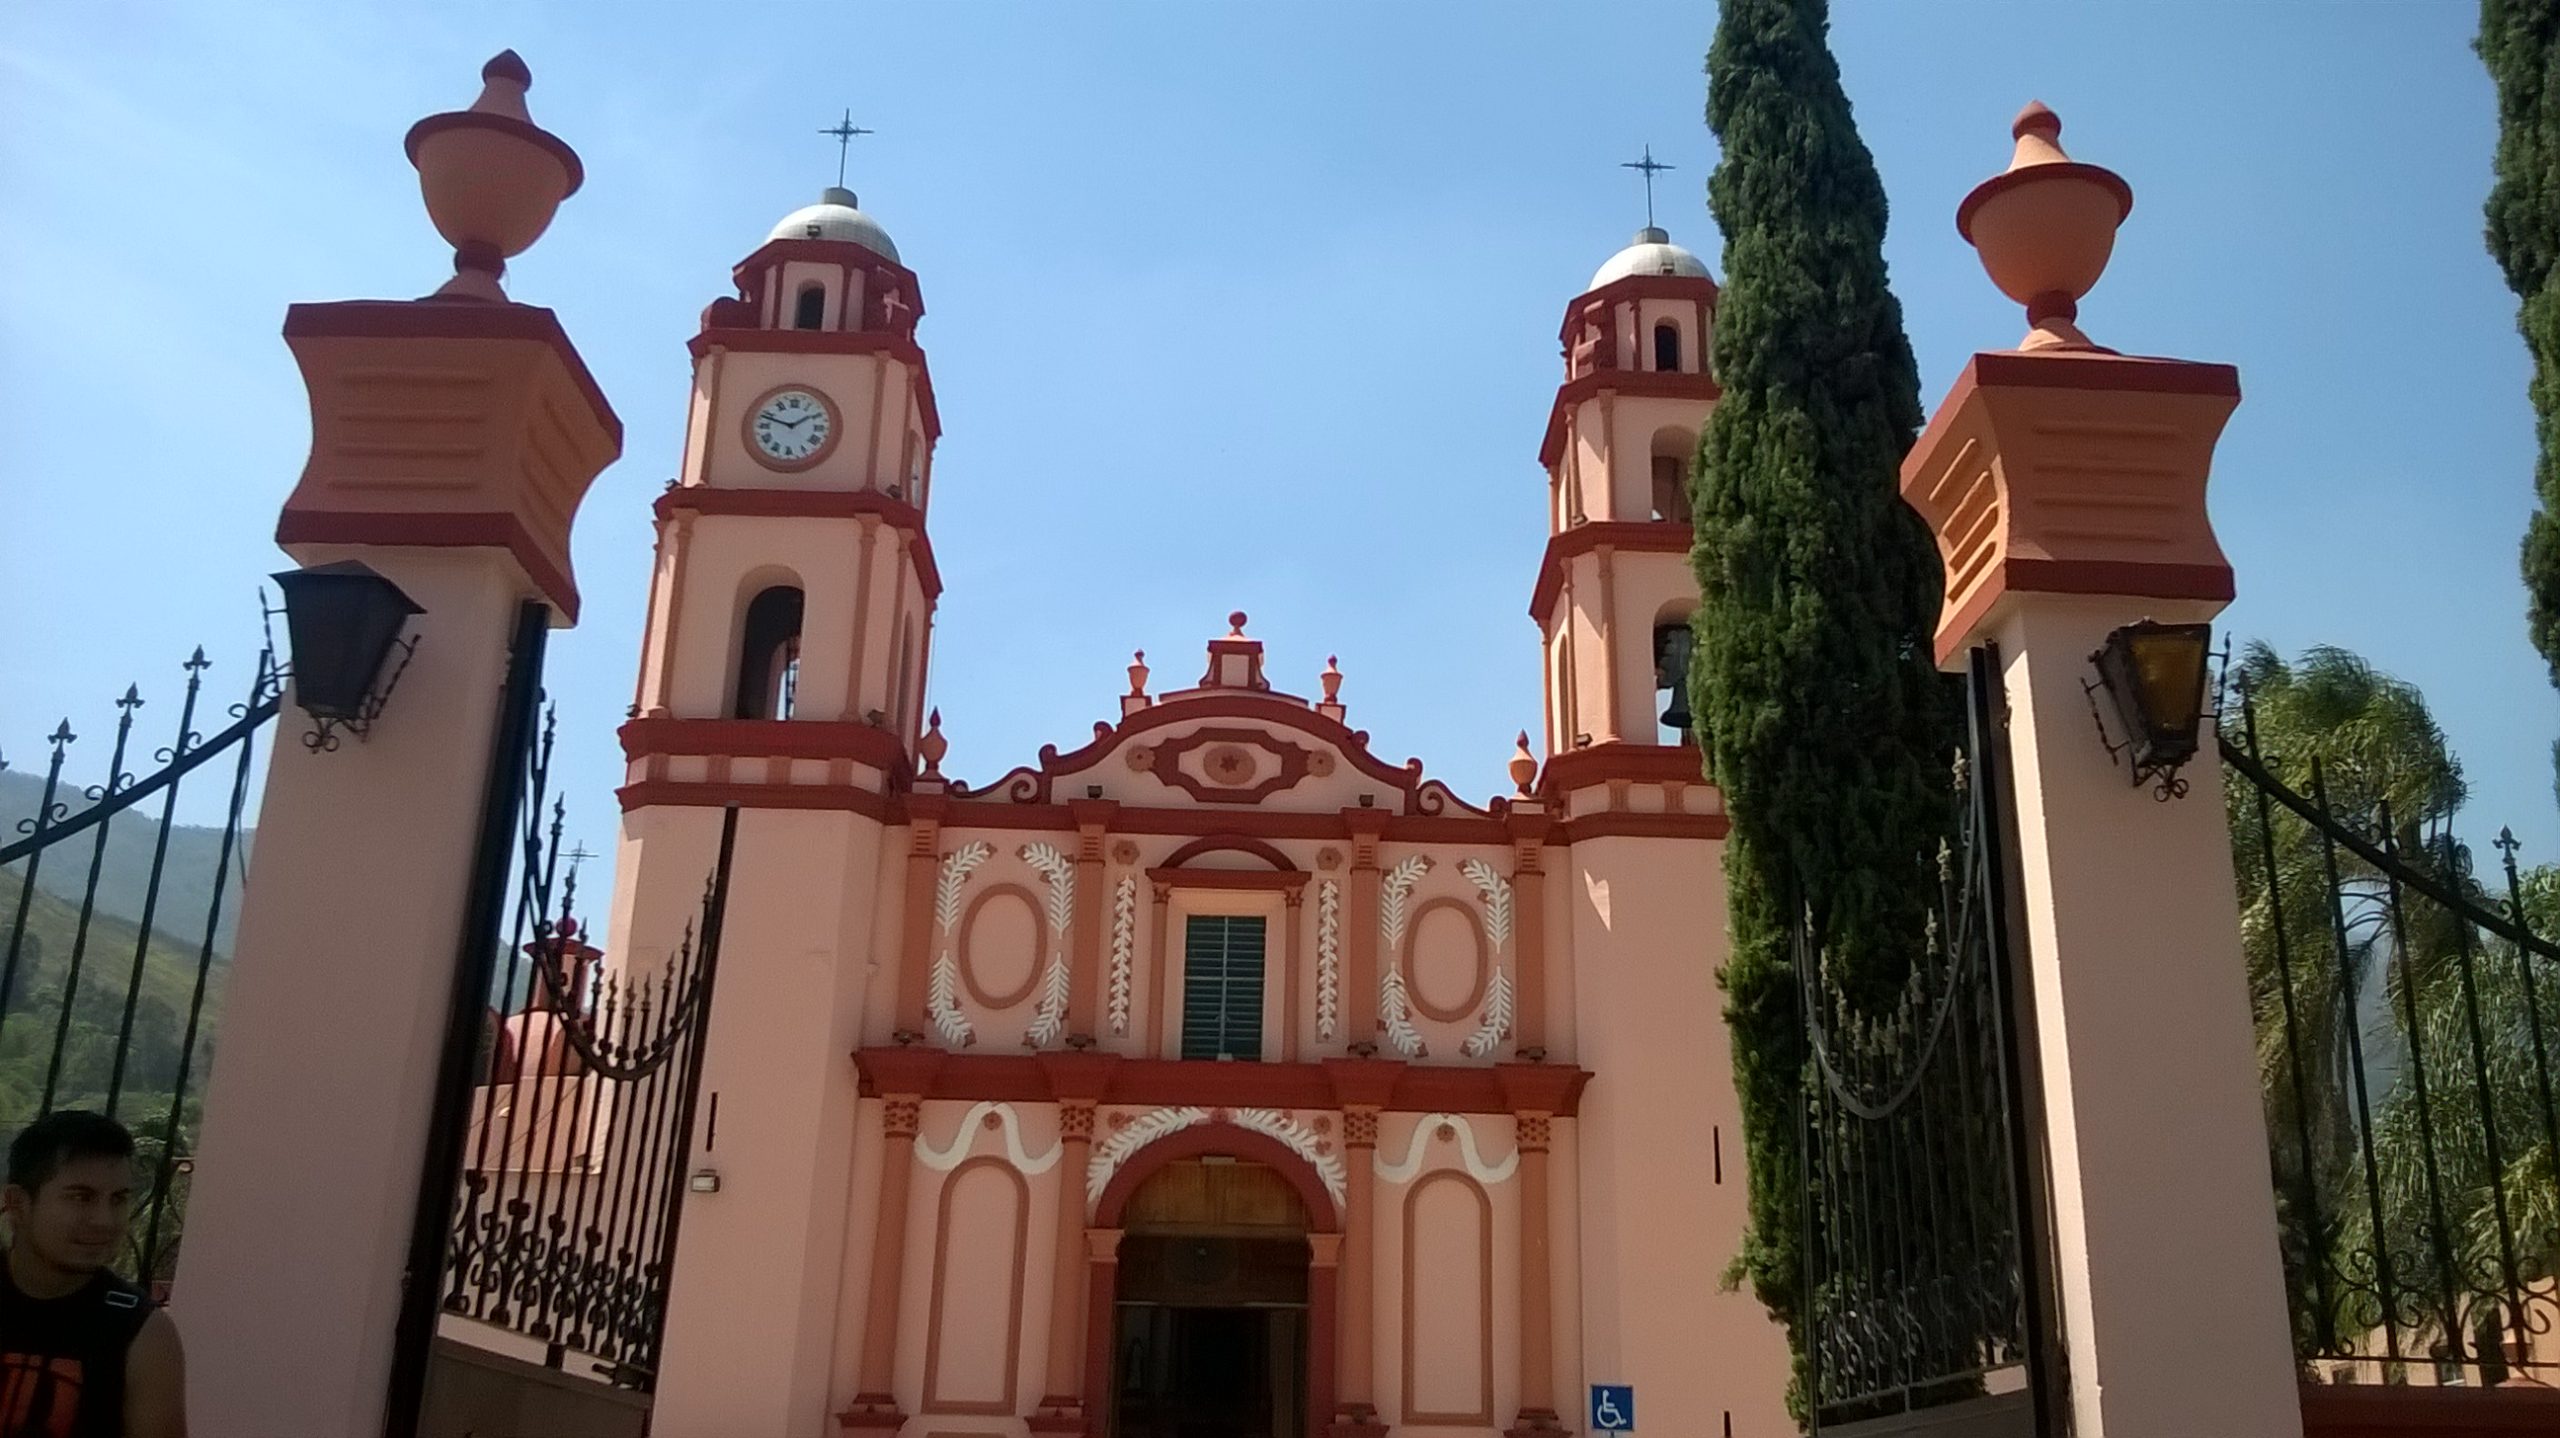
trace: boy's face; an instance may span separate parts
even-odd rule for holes
[[[87,1157],[68,1160],[33,1193],[13,1183],[0,1191],[16,1242],[31,1249],[33,1255],[59,1269],[90,1273],[108,1266],[127,1233],[134,1194],[133,1164],[129,1158]]]

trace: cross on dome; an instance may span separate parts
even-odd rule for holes
[[[1657,174],[1675,169],[1675,166],[1656,161],[1650,154],[1650,146],[1647,142],[1641,160],[1634,162],[1621,162],[1620,167],[1638,170],[1643,174],[1647,207],[1647,230],[1656,228],[1654,208],[1654,179]]]
[[[871,129],[854,126],[851,121],[848,107],[837,126],[821,128],[818,133],[836,138],[839,143],[839,174],[836,184],[839,189],[844,188],[850,140],[857,136],[875,134]]]

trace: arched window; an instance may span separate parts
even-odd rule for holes
[[[1654,367],[1657,371],[1676,372],[1682,369],[1680,332],[1677,325],[1667,321],[1656,324],[1653,332],[1654,352]]]
[[[804,598],[801,588],[778,584],[760,591],[747,605],[742,629],[738,677],[731,717],[741,719],[787,719],[792,715],[798,674]]]
[[[825,299],[824,285],[812,280],[801,287],[797,295],[794,328],[805,330],[816,330],[822,328]]]
[[[1658,721],[1661,727],[1656,738],[1664,744],[1678,744],[1689,737],[1693,724],[1688,701],[1688,676],[1696,638],[1688,616],[1658,620],[1654,628],[1655,692],[1666,700]]]
[[[1692,523],[1692,510],[1688,483],[1689,469],[1695,455],[1696,439],[1689,431],[1676,427],[1667,427],[1656,432],[1651,441],[1650,507],[1652,519]]]

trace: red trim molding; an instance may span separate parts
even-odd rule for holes
[[[2306,1383],[2300,1388],[2304,1438],[2513,1438],[2560,1433],[2560,1389],[2505,1384],[2494,1388],[2436,1387],[2373,1384],[2327,1385]]]
[[[840,355],[880,355],[909,366],[913,374],[916,400],[929,440],[938,440],[942,433],[928,365],[923,350],[912,338],[886,331],[853,331],[774,329],[708,325],[688,341],[688,351],[697,362],[716,350],[762,353]]]
[[[1592,307],[1646,299],[1664,299],[1693,303],[1704,298],[1711,310],[1721,293],[1717,284],[1711,277],[1636,273],[1627,275],[1579,295],[1569,303],[1559,337],[1569,343]]]
[[[1088,1071],[1078,1073],[1074,1097],[1125,1107],[1184,1105],[1326,1110],[1351,1102],[1372,1102],[1389,1111],[1506,1115],[1515,1112],[1515,1094],[1534,1092],[1556,1116],[1573,1117],[1590,1072],[1565,1065],[1417,1066],[1382,1060],[1358,1068],[1368,1087],[1350,1093],[1336,1079],[1343,1062],[1241,1063],[1099,1056]],[[1057,1099],[1045,1055],[948,1052],[928,1068],[909,1059],[918,1045],[861,1048],[852,1054],[865,1095],[911,1091],[929,1099],[1041,1103]],[[1538,1071],[1525,1078],[1514,1069]]]
[[[1721,398],[1721,390],[1711,374],[1701,372],[1602,369],[1568,380],[1558,388],[1540,450],[1541,467],[1553,468],[1562,452],[1568,416],[1576,406],[1606,390],[1638,398],[1674,398],[1710,402]]]
[[[889,730],[865,723],[786,720],[691,719],[654,717],[629,720],[617,732],[627,762],[655,755],[723,755],[736,758],[848,759],[902,775],[909,763],[904,748]]]
[[[1538,781],[1541,796],[1552,796],[1616,779],[1651,784],[1676,782],[1703,786],[1709,784],[1700,752],[1692,743],[1675,746],[1647,745],[1618,741],[1565,751],[1548,759]]]
[[[846,784],[761,784],[730,782],[690,782],[671,780],[643,780],[619,787],[615,794],[624,813],[647,807],[688,807],[723,808],[733,805],[746,810],[845,811],[859,814],[884,824],[904,824],[908,818],[898,797]]]
[[[1730,833],[1730,821],[1724,814],[1662,813],[1606,811],[1563,822],[1557,826],[1560,836],[1557,842],[1567,846],[1580,841],[1617,837],[1634,837],[1715,841],[1725,839]]]
[[[1595,521],[1573,527],[1551,536],[1544,552],[1529,609],[1530,617],[1544,627],[1563,585],[1567,563],[1605,545],[1624,552],[1688,554],[1694,545],[1693,528],[1688,524],[1671,520]]]
[[[2237,593],[2232,569],[2226,564],[2162,563],[2113,560],[2083,560],[2012,557],[2003,560],[1975,587],[1962,606],[1942,615],[1934,645],[1936,661],[1942,665],[1964,646],[1999,599],[2012,592],[2123,596],[2127,598],[2228,603]]]
[[[877,514],[888,526],[910,535],[909,546],[926,599],[938,599],[942,586],[922,511],[910,503],[876,490],[814,490],[685,485],[662,492],[653,503],[653,514],[662,522],[681,510],[703,515],[803,519],[846,519]]]
[[[1151,770],[1159,781],[1182,790],[1201,803],[1251,805],[1294,786],[1307,776],[1314,756],[1307,749],[1280,743],[1264,730],[1215,726],[1207,726],[1154,747]],[[1223,745],[1270,756],[1277,761],[1275,770],[1250,786],[1226,787],[1199,778],[1182,769],[1182,760],[1195,751]]]
[[[539,591],[555,605],[565,622],[575,624],[579,611],[579,595],[572,577],[551,560],[519,517],[507,512],[441,512],[304,509],[290,506],[280,514],[275,537],[278,545],[329,544],[401,547],[481,547],[505,549]]]

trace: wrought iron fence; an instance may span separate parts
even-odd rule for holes
[[[55,1108],[90,1108],[134,1127],[147,1178],[118,1268],[139,1281],[164,1285],[174,1273],[199,1114],[197,1093],[228,967],[229,924],[238,904],[248,839],[244,826],[258,731],[277,716],[282,680],[271,646],[257,655],[244,698],[228,706],[229,724],[208,737],[198,729],[208,661],[200,647],[181,667],[185,677],[172,738],[153,752],[159,767],[143,778],[127,770],[145,700],[136,684],[119,699],[104,781],[84,787],[64,780],[78,736],[66,718],[51,735],[45,773],[18,802],[31,806],[0,851],[0,873],[16,880],[0,961],[0,1140]],[[181,792],[190,775],[207,768],[229,783],[219,824],[187,832],[191,862],[172,873]],[[153,823],[145,802],[156,800],[156,823],[135,841],[131,820]],[[72,795],[88,802],[72,813]]]
[[[692,1133],[735,834],[735,810],[724,817],[718,854],[694,917],[667,959],[653,965],[608,961],[576,919],[576,869],[561,870],[564,805],[545,801],[553,725],[548,718],[531,758],[512,900],[511,938],[493,992],[524,997],[511,1013],[490,1007],[482,1026],[460,1178],[446,1239],[441,1301],[444,1314],[500,1327],[543,1342],[548,1365],[567,1370],[576,1354],[609,1382],[646,1391],[654,1382]]]
[[[1937,903],[1901,991],[1882,1003],[1835,970],[1808,923],[1795,936],[1800,1000],[1811,1057],[1800,1111],[1806,1169],[1807,1417],[1811,1428],[1982,1398],[2029,1407],[2043,1432],[2043,1296],[2035,1264],[2035,1214],[2008,954],[1998,716],[2002,711],[1996,656],[1985,649],[1972,657],[1968,746],[1953,768],[1954,840],[1939,852]]]
[[[2559,1381],[2560,1107],[2554,1101],[2560,1021],[2560,948],[2548,937],[2555,907],[2532,902],[2537,887],[2560,894],[2560,874],[2520,874],[2512,836],[2501,833],[2503,895],[2490,892],[2473,873],[2472,854],[2439,824],[2394,815],[2387,778],[2309,756],[2262,753],[2256,706],[2242,694],[2236,742],[2227,724],[2219,748],[2232,781],[2227,790],[2296,1349],[2313,1377],[2329,1381],[2496,1384],[2523,1374]],[[2333,803],[2333,780],[2354,798]]]

